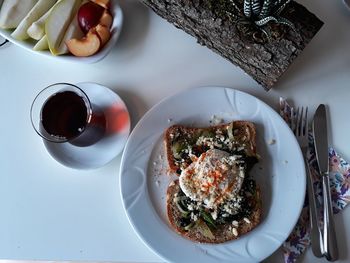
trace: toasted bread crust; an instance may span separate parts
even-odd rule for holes
[[[247,154],[250,156],[256,156],[256,130],[255,126],[252,122],[244,121],[233,121],[233,122],[204,128],[198,128],[188,127],[180,125],[174,125],[170,127],[165,131],[164,138],[165,149],[168,162],[169,172],[174,173],[180,168],[178,165],[176,165],[172,150],[172,146],[173,140],[172,135],[177,134],[183,134],[185,133],[190,134],[194,134],[200,131],[211,131],[219,129],[226,130],[230,125],[232,123],[234,129],[239,129],[239,135],[242,139],[245,135],[246,138],[244,142],[250,146],[247,149]]]
[[[233,234],[232,227],[233,227],[231,223],[220,225],[216,229],[212,231],[214,238],[209,238],[202,235],[200,231],[194,227],[187,231],[180,227],[178,223],[181,216],[181,213],[174,202],[174,195],[180,191],[180,188],[178,180],[176,180],[169,185],[167,192],[167,213],[170,224],[175,231],[179,234],[193,241],[201,243],[222,243],[231,240],[237,239],[244,234],[249,232],[253,229],[260,223],[262,210],[261,205],[260,190],[257,186],[257,193],[255,201],[255,208],[253,209],[251,214],[248,218],[250,222],[248,223],[242,218],[238,223],[238,227],[235,227],[238,233],[237,236]]]

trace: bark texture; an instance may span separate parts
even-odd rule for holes
[[[292,30],[286,26],[269,24],[269,30],[282,32],[279,37],[272,39],[273,40],[258,43],[242,31],[240,26],[227,16],[223,15],[225,11],[218,13],[209,2],[213,2],[213,0],[140,0],[146,5],[153,9],[156,13],[168,21],[196,38],[199,44],[204,45],[208,47],[234,64],[240,67],[267,90],[273,87],[278,80],[294,60],[322,27],[323,22],[301,5],[292,1],[282,14],[282,16],[290,20],[294,25],[296,30]],[[231,0],[239,7],[243,7],[242,0]]]

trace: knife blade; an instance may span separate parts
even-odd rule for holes
[[[315,149],[316,157],[320,173],[322,177],[323,192],[324,210],[324,220],[323,239],[323,243],[324,253],[328,261],[334,261],[338,259],[338,252],[335,228],[333,216],[333,210],[330,192],[329,173],[328,141],[327,122],[327,114],[325,105],[321,104],[317,109],[313,120],[312,125]]]
[[[329,170],[328,144],[327,121],[326,109],[325,105],[321,104],[317,109],[314,116],[313,123],[313,130],[315,147],[316,157],[318,162],[319,168],[321,175],[326,174],[328,174]]]

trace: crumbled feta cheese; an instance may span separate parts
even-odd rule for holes
[[[232,230],[232,232],[234,236],[238,236],[238,233],[237,229],[233,227]]]
[[[214,210],[211,214],[211,215],[214,221],[215,220],[217,219],[217,210]]]
[[[191,218],[193,221],[197,221],[198,220],[198,216],[192,212],[191,213]]]
[[[243,219],[246,223],[250,224],[251,222],[248,218],[244,217]]]
[[[153,162],[153,165],[156,166],[158,164],[155,162]]]
[[[239,176],[242,178],[246,177],[245,176],[244,166],[243,169],[240,169],[243,167],[240,167]]]
[[[239,226],[238,221],[234,220],[233,222],[232,220],[232,224],[234,227],[238,227]]]

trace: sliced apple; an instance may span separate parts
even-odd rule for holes
[[[0,12],[0,28],[7,29],[9,29],[16,28],[20,23],[23,19],[33,7],[36,4],[37,0],[24,0],[26,1],[18,0],[4,0]]]
[[[54,55],[58,55],[60,45],[67,29],[76,13],[82,1],[83,0],[61,0],[55,5],[53,9],[49,15],[45,24],[45,30],[47,37],[50,51]]]
[[[109,28],[106,27],[106,26],[99,24],[95,27],[95,29],[101,41],[101,47],[105,45],[108,41],[109,40],[111,35],[110,32]]]
[[[33,48],[33,50],[37,51],[48,50],[49,48],[48,44],[47,37],[45,34],[36,44]]]
[[[107,27],[107,28],[111,28],[113,22],[113,18],[111,14],[110,14],[108,10],[104,10],[104,12],[101,17],[99,23],[100,24]]]
[[[70,52],[74,55],[78,57],[87,57],[93,55],[98,52],[101,46],[101,42],[99,37],[98,37],[97,33],[94,28],[87,33],[86,37],[85,37],[81,39],[73,39],[66,41],[66,44]]]
[[[32,25],[33,21],[34,22],[44,15],[56,2],[56,0],[39,0],[34,6],[20,23],[16,29],[11,35],[13,37],[18,40],[25,40],[29,38],[30,37],[27,33],[28,28]]]
[[[93,2],[105,8],[105,9],[109,9],[109,2],[111,1],[107,0],[92,0],[92,2]]]

